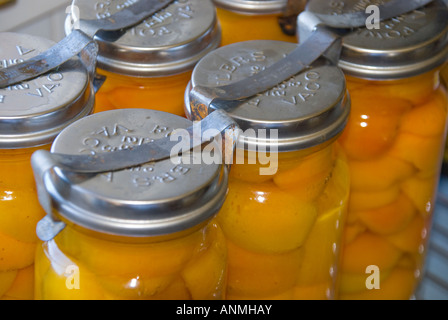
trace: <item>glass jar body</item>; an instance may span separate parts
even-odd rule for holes
[[[297,38],[293,35],[288,35],[283,32],[278,21],[280,14],[254,14],[252,15],[239,13],[221,8],[217,8],[217,16],[222,29],[222,36],[221,45],[223,46],[234,43],[251,40],[276,40],[297,43]]]
[[[43,146],[38,148],[0,149],[0,282],[0,299],[32,300],[34,296],[34,258],[38,239],[36,235],[36,223],[46,215],[38,201],[33,173],[30,160],[32,153],[38,149],[45,149],[49,150],[49,146]]]
[[[446,134],[447,112],[447,97],[445,89],[440,83],[439,70],[434,70],[411,78],[387,81],[365,80],[347,76],[347,84],[351,99],[352,110],[348,125],[339,140],[347,155],[351,178],[351,193],[345,230],[341,271],[342,276],[339,290],[341,299],[411,299],[421,276],[432,215],[434,209]]]
[[[339,245],[348,197],[349,185],[346,160],[338,145],[334,143],[327,144],[300,151],[270,154],[270,160],[279,159],[276,164],[270,163],[269,166],[278,164],[278,171],[273,175],[260,174],[260,169],[266,161],[254,163],[251,159],[261,159],[259,154],[252,154],[246,151],[244,155],[236,156],[230,170],[228,195],[222,209],[216,218],[222,227],[228,243],[228,278],[227,299],[330,299],[334,297],[337,271],[339,260]]]
[[[142,108],[163,111],[181,116],[185,116],[184,112],[183,97],[185,89],[191,77],[191,71],[180,73],[175,75],[155,77],[135,77],[118,74],[98,69],[99,74],[106,76],[106,79],[96,95],[95,112],[107,111],[108,110],[128,108]]]
[[[38,248],[36,256],[36,299],[43,300],[116,300],[130,299],[153,300],[205,300],[225,298],[226,264],[227,254],[225,240],[218,225],[213,221],[197,231],[176,239],[158,242],[144,243],[117,241],[106,240],[86,234],[68,226],[52,240],[43,243]]]
[[[448,175],[448,138],[447,141],[445,145],[445,150],[444,154],[443,165],[442,169],[443,169],[442,173],[445,175]],[[446,89],[448,86],[448,64],[442,69],[441,73],[441,77]]]

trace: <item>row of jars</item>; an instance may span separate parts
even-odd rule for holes
[[[305,71],[252,98],[229,113],[242,130],[232,163],[193,161],[204,153],[149,163],[119,171],[96,174],[74,174],[53,168],[40,178],[51,199],[52,212],[46,215],[38,200],[31,164],[31,155],[41,149],[64,154],[96,154],[121,150],[166,137],[175,129],[188,127],[208,114],[189,101],[189,91],[196,86],[219,87],[249,77],[280,60],[297,46],[297,37],[282,34],[277,18],[286,1],[179,0],[114,40],[96,37],[99,48],[97,72],[107,79],[97,92],[77,57],[42,77],[0,90],[0,299],[410,299],[421,279],[441,165],[447,127],[447,95],[438,75],[448,55],[448,11],[443,1],[435,1],[428,6],[382,23],[380,30],[357,29],[345,38],[338,67],[322,57]],[[22,34],[0,33],[2,68],[35,55],[53,45],[50,41]],[[83,19],[103,18],[116,12],[121,0],[99,5],[86,0],[77,0]],[[346,7],[335,6],[334,2],[311,0],[305,10],[337,14],[356,6],[356,1],[344,1]],[[46,219],[62,226],[50,239],[38,240],[35,226]],[[252,136],[265,129],[273,130],[276,136]]]

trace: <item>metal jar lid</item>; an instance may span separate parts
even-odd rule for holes
[[[337,66],[332,65],[322,58],[316,62],[313,67],[283,82],[275,87],[248,100],[234,110],[230,114],[241,128],[240,141],[244,143],[245,148],[252,148],[260,146],[267,148],[273,146],[280,151],[290,151],[304,149],[327,141],[339,135],[346,124],[349,111],[349,100],[346,94],[346,88],[344,74]],[[192,115],[188,91],[196,85],[207,87],[222,86],[245,78],[275,63],[296,48],[295,44],[280,41],[262,40],[255,40],[232,44],[220,48],[204,57],[197,65],[193,71],[191,81],[185,95],[185,106],[187,115]],[[265,132],[266,138],[261,135],[252,137],[244,132],[248,129],[273,129],[277,130],[278,139],[269,138],[269,132]]]
[[[45,175],[44,184],[50,196],[58,218],[67,224],[74,225],[108,236],[124,236],[139,239],[169,237],[194,230],[202,226],[216,214],[224,201],[227,190],[227,168],[219,163],[206,164],[198,158],[199,153],[192,153],[195,158],[187,163],[179,158],[173,158],[141,165],[137,167],[105,173],[93,174],[65,174],[56,168],[53,175]],[[144,109],[121,109],[94,114],[80,120],[63,130],[52,145],[52,152],[72,155],[110,152],[154,141],[166,136],[175,129],[191,127],[191,121],[179,116],[159,111]]]
[[[448,58],[448,7],[442,0],[436,0],[427,6],[404,15],[381,22],[379,29],[369,29],[365,27],[354,30],[343,39],[343,45],[339,66],[348,74],[364,78],[379,79],[389,79],[406,77],[416,75],[430,70],[442,64]],[[363,10],[369,5],[376,3],[369,1],[346,0],[336,5],[333,1],[321,0],[310,0],[305,10],[316,13],[334,15]]]
[[[158,12],[138,25],[121,34],[117,32],[116,34],[108,33],[98,34],[94,37],[99,46],[98,67],[108,71],[129,76],[146,77],[171,75],[191,70],[199,59],[208,52],[219,46],[221,39],[221,31],[216,16],[216,9],[210,0],[177,0],[166,8]],[[125,7],[129,1],[119,0],[111,0],[107,1],[75,0],[74,4],[79,8],[80,19],[98,19],[105,18]],[[66,34],[70,33],[69,24],[66,23]]]
[[[89,84],[88,73],[78,58],[73,58],[56,70],[32,80],[0,89],[0,148],[4,149],[34,147],[51,143],[60,131],[72,122],[91,113],[93,109],[94,98],[93,89]],[[9,66],[31,58],[41,53],[54,45],[53,41],[39,37],[24,34],[0,32],[0,68],[5,68]]]
[[[224,9],[244,14],[270,14],[281,13],[285,9],[288,0],[213,0],[216,6]]]

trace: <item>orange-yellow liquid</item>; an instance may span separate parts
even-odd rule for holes
[[[37,222],[44,217],[45,213],[38,201],[33,173],[30,162],[31,154],[39,148],[28,148],[26,149],[6,149],[0,150],[0,299],[31,300],[34,296],[34,257],[38,239],[35,231]]]
[[[225,291],[227,251],[222,232],[216,223],[212,223],[202,229],[184,237],[163,242],[149,243],[129,243],[100,239],[80,232],[70,227],[66,227],[52,240],[44,243],[38,248],[36,256],[36,281],[35,298],[39,300],[122,300],[127,299],[138,300],[205,300],[225,298]]]
[[[286,35],[282,30],[278,22],[279,14],[248,15],[242,14],[219,8],[217,8],[217,14],[222,30],[222,38],[221,45],[224,46],[233,43],[251,40],[276,40],[297,43],[297,38],[294,36]]]
[[[278,172],[273,175],[260,175],[259,170],[262,165],[250,164],[246,153],[245,161],[235,160],[230,172],[228,195],[222,209],[217,217],[228,242],[228,278],[227,295],[228,299],[331,299],[334,295],[336,275],[339,259],[339,247],[349,190],[348,171],[345,159],[335,143],[326,146],[303,151],[278,154]]]
[[[410,299],[418,283],[423,265],[438,183],[446,133],[447,107],[447,97],[444,87],[439,85],[438,73],[431,72],[412,78],[393,81],[370,81],[346,77],[352,105],[349,122],[339,141],[346,152],[350,169],[351,189],[344,243],[341,269],[342,277],[339,290],[341,299]],[[365,271],[370,265],[377,268],[375,273]],[[371,284],[380,285],[378,290]]]
[[[100,112],[109,110],[129,108],[142,108],[163,111],[181,116],[185,116],[184,111],[184,93],[189,81],[191,77],[191,72],[185,72],[177,75],[156,77],[133,77],[116,74],[102,70],[98,70],[99,73],[106,76],[106,80],[99,90],[96,95],[95,112]]]

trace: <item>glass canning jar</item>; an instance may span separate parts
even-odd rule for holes
[[[344,156],[336,140],[346,123],[349,111],[344,75],[340,69],[320,59],[313,67],[254,97],[230,112],[230,116],[239,124],[241,132],[229,176],[229,191],[222,209],[218,214],[217,219],[222,228],[228,244],[228,278],[227,299],[330,299],[334,297],[339,257],[339,248],[349,189],[348,168]],[[195,67],[190,84],[185,93],[186,116],[198,120],[203,113],[196,105],[190,106],[189,91],[197,85],[211,87],[225,85],[242,79],[272,64],[294,49],[296,45],[283,41],[253,40],[224,46],[205,56]]]
[[[31,154],[38,149],[49,149],[50,144],[59,132],[70,123],[93,112],[94,96],[87,72],[79,60],[74,58],[56,70],[31,80],[0,89],[0,299],[32,299],[34,284],[34,257],[37,241],[35,230],[37,221],[43,217],[44,213],[38,203],[33,175],[30,163]],[[35,56],[51,47],[55,43],[43,38],[17,33],[0,33],[0,65],[4,68]]]
[[[448,173],[447,169],[448,163],[448,138],[445,143],[445,147],[443,159],[442,174],[447,175]],[[448,85],[448,64],[442,69],[441,74],[441,78],[444,86],[447,87]]]
[[[227,254],[225,240],[221,230],[214,219],[224,200],[227,189],[227,168],[219,162],[208,164],[193,159],[189,162],[174,158],[147,163],[127,169],[97,174],[65,174],[56,168],[43,173],[43,185],[51,198],[53,213],[45,218],[66,225],[59,233],[42,236],[38,225],[38,233],[44,242],[39,246],[36,257],[36,299],[79,299],[83,300],[128,299],[168,300],[187,299],[223,299],[225,295],[226,268]],[[64,154],[96,154],[129,148],[144,143],[148,143],[166,136],[176,129],[189,127],[192,123],[183,117],[159,111],[140,108],[113,110],[97,113],[78,121],[64,130],[55,140],[51,148],[52,152]]]
[[[96,112],[113,109],[128,108],[146,108],[164,111],[183,116],[183,91],[191,76],[191,71],[198,60],[206,53],[220,45],[221,33],[216,16],[216,9],[210,0],[176,0],[166,8],[158,12],[138,25],[125,31],[124,34],[114,33],[99,34],[94,37],[99,46],[97,69],[98,74],[106,76],[106,80],[97,94]],[[80,19],[99,19],[106,18],[125,6],[128,1],[122,0],[99,1],[81,0],[75,0],[74,4],[79,8]],[[66,33],[70,33],[70,16],[67,16]]]
[[[448,9],[442,1],[435,1],[428,6],[383,22],[378,29],[359,28],[344,37],[339,65],[347,76],[347,85],[352,101],[352,108],[349,122],[339,141],[347,155],[351,174],[351,192],[344,241],[340,288],[340,299],[411,299],[421,277],[437,192],[447,127],[447,96],[445,88],[440,82],[439,73],[448,53]],[[331,6],[329,2],[312,0],[308,4],[307,11],[336,14],[347,12],[354,8],[361,11],[358,1],[340,1],[338,6]]]
[[[250,40],[275,40],[292,42],[296,43],[298,39],[293,35],[288,35],[282,31],[278,20],[281,14],[286,7],[288,0],[212,0],[216,6],[218,19],[222,28],[222,46],[233,43]]]

